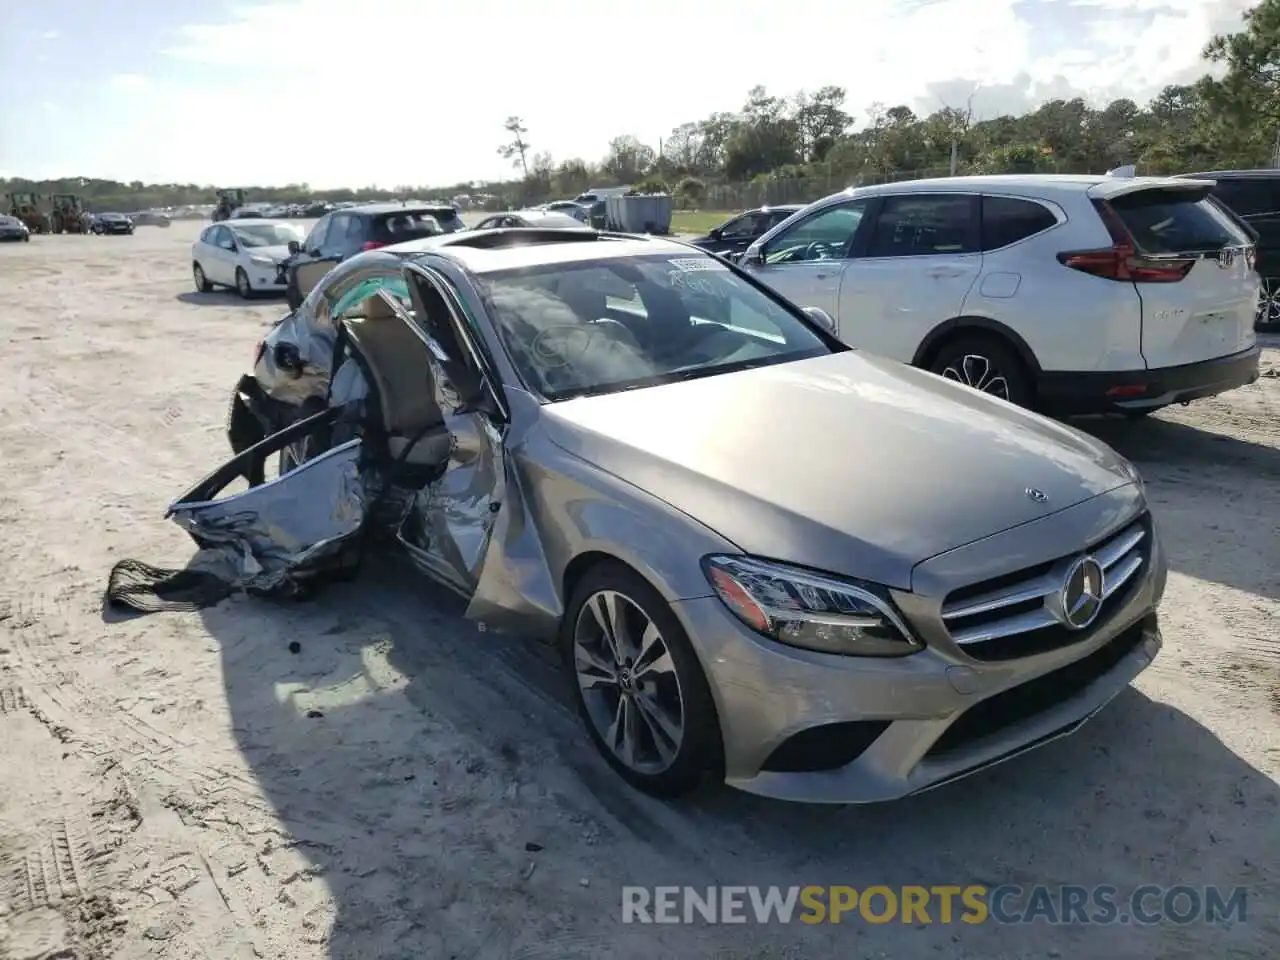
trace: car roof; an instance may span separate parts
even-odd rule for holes
[[[600,239],[569,240],[561,239],[495,247],[475,246],[473,238],[505,233],[534,234],[532,230],[516,228],[475,233],[467,232],[435,236],[386,247],[381,250],[404,256],[408,261],[420,260],[430,254],[444,256],[472,273],[480,274],[527,267],[646,255],[679,255],[687,257],[710,257],[705,252],[680,242],[656,237],[645,237],[622,234],[599,234]],[[570,231],[557,229],[547,232],[563,235]],[[582,227],[584,233],[596,234]]]
[[[818,204],[835,203],[850,197],[863,197],[957,192],[962,193],[986,192],[1046,199],[1080,194],[1099,184],[1125,183],[1130,185],[1156,187],[1175,184],[1188,177],[1115,177],[1104,175],[1070,174],[1005,174],[947,177],[910,180],[848,188],[840,193],[821,199]]]
[[[517,217],[533,223],[547,225],[559,223],[571,223],[580,227],[582,223],[570,215],[556,211],[550,211],[538,209],[526,209],[507,211],[490,214],[485,220],[505,216]]]
[[[351,214],[373,216],[397,213],[403,214],[418,213],[425,213],[434,214],[444,212],[455,213],[451,205],[430,204],[372,203],[345,208],[340,208],[337,212]]]

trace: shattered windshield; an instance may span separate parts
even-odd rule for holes
[[[556,264],[483,275],[483,286],[499,335],[526,385],[550,400],[605,393],[828,354],[835,348],[801,318],[711,257],[658,255]]]

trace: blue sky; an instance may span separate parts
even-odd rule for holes
[[[859,116],[873,103],[908,103],[922,112],[972,100],[979,116],[1027,109],[1049,97],[1082,95],[1102,101],[1121,94],[1144,100],[1169,82],[1183,82],[1204,72],[1197,54],[1212,32],[1236,29],[1247,0],[819,0],[780,6],[775,0],[708,2],[658,0],[622,7],[579,0],[462,0],[247,0],[230,4],[189,0],[0,0],[0,90],[13,91],[0,106],[0,175],[106,177],[121,180],[245,184],[306,182],[314,186],[441,185],[464,179],[512,176],[511,167],[495,155],[506,116],[523,116],[534,151],[599,160],[612,137],[630,133],[653,145],[679,122],[738,107],[753,83],[780,94],[833,83],[848,88],[850,111]],[[608,55],[593,64],[584,54],[603,50]]]

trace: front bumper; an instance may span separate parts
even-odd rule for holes
[[[254,290],[264,292],[283,292],[286,287],[286,281],[282,264],[254,264],[250,263],[246,269],[252,286]]]
[[[1155,609],[1164,586],[1166,564],[1157,539],[1153,536],[1147,563],[1139,578],[1098,626],[1082,633],[1080,641],[1039,654],[1007,660],[977,661],[952,644],[938,626],[918,628],[933,617],[949,587],[942,586],[934,600],[924,592],[899,605],[929,646],[919,654],[897,659],[832,657],[768,642],[745,628],[716,597],[684,600],[673,605],[697,650],[716,702],[725,752],[726,782],[745,791],[800,802],[869,803],[897,799],[968,775],[1073,732],[1118,694],[1152,661],[1162,644]],[[972,578],[984,564],[979,556],[1020,567],[1029,550],[1052,551],[1064,531],[1108,532],[1126,498],[1117,492],[1060,512],[920,565],[934,569],[920,585],[929,595],[953,575]]]
[[[17,231],[0,233],[0,242],[11,241],[24,241],[29,239],[29,232]]]
[[[1257,381],[1259,374],[1260,347],[1255,346],[1247,350],[1220,358],[1172,367],[1131,371],[1103,372],[1042,372],[1037,379],[1039,406],[1044,412],[1060,416],[1153,409],[1216,395]]]

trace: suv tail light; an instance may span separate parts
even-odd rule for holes
[[[1153,257],[1142,254],[1138,251],[1128,230],[1116,212],[1102,200],[1093,202],[1113,241],[1112,247],[1097,250],[1071,251],[1058,253],[1058,260],[1066,266],[1105,279],[1138,283],[1162,283],[1177,282],[1186,277],[1194,265],[1196,259],[1183,257]]]
[[[367,241],[361,245],[361,251],[367,251],[377,249],[386,246],[386,244],[378,241]]]

